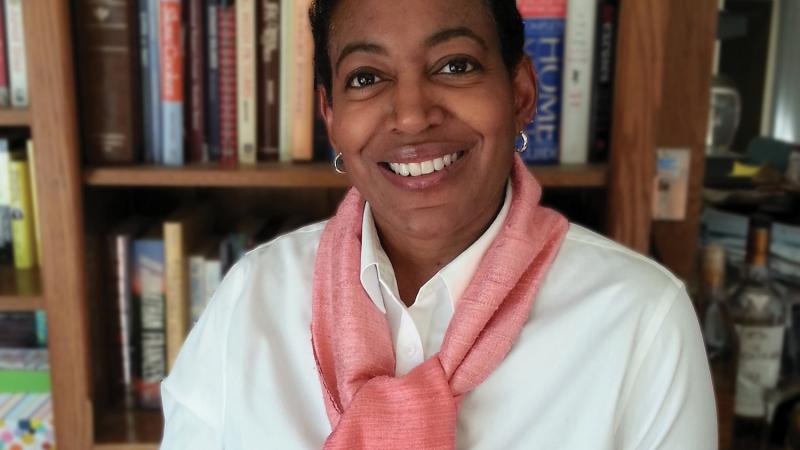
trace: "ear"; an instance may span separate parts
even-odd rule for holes
[[[332,103],[328,103],[328,96],[325,87],[319,86],[317,89],[317,100],[319,104],[319,110],[325,123],[328,139],[331,146],[336,150],[338,147],[335,141],[335,137],[333,133],[333,116]]]
[[[514,99],[514,111],[516,130],[523,130],[530,122],[534,117],[536,110],[538,79],[533,64],[527,55],[524,55],[514,71],[513,76],[512,83]]]

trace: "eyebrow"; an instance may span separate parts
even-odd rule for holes
[[[445,29],[437,32],[425,39],[424,45],[429,48],[439,45],[456,38],[463,37],[470,39],[478,44],[484,49],[488,49],[486,42],[477,33],[466,27],[455,27]],[[387,53],[386,49],[380,45],[376,43],[368,41],[358,41],[346,45],[342,50],[337,58],[334,71],[338,71],[341,64],[346,57],[357,52],[364,52],[373,54],[386,55]]]

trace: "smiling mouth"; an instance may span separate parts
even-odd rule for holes
[[[398,175],[408,177],[414,177],[426,175],[443,170],[457,161],[464,155],[464,151],[460,151],[437,158],[425,161],[410,163],[405,163],[385,162],[381,163],[382,166]]]

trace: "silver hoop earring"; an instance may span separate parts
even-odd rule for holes
[[[345,174],[348,173],[344,169],[344,163],[343,156],[341,152],[339,152],[336,156],[333,163],[334,168],[337,173],[341,174]]]
[[[517,148],[515,145],[515,151],[518,153],[524,153],[528,148],[529,142],[529,138],[527,134],[524,130],[519,133],[519,134],[522,140],[522,144],[521,148]]]

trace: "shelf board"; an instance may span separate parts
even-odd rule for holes
[[[161,411],[115,409],[107,411],[101,411],[96,414],[95,439],[94,450],[153,450],[157,449],[162,436],[163,426],[163,419]]]
[[[272,188],[343,188],[349,185],[347,177],[334,172],[330,165],[325,163],[262,163],[255,166],[241,166],[230,168],[223,168],[213,164],[193,164],[178,168],[157,166],[90,167],[84,170],[84,183],[90,186],[121,187],[187,187]],[[530,168],[544,187],[577,188],[601,188],[606,186],[608,175],[607,164],[584,164],[578,165],[538,166]]]
[[[6,267],[4,266],[0,268],[0,311],[27,311],[44,308],[44,301],[41,295],[41,281],[38,269],[17,270],[12,267]]]
[[[2,108],[0,111],[0,126],[8,127],[15,126],[30,126],[31,122],[31,115],[28,109],[18,109]]]

